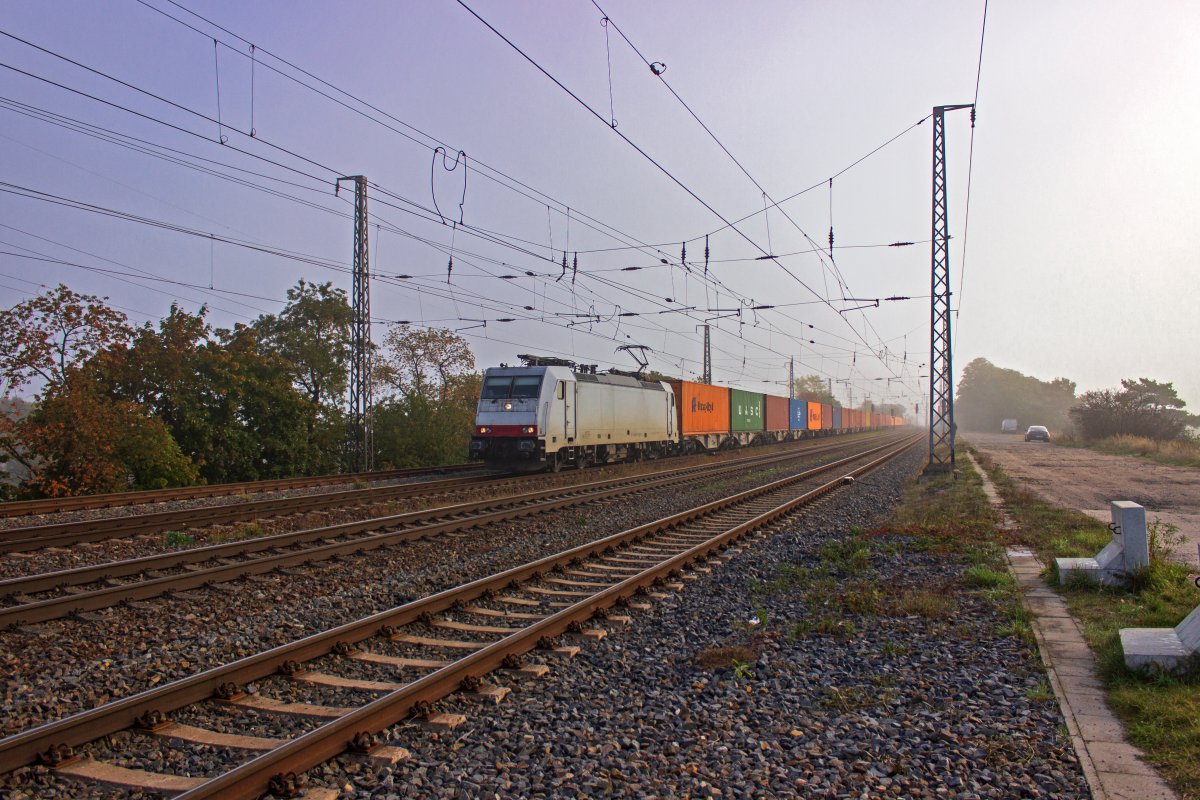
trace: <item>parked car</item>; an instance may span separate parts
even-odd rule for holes
[[[1024,437],[1026,442],[1033,441],[1038,441],[1051,442],[1047,428],[1043,426],[1039,426],[1035,425],[1028,428]]]

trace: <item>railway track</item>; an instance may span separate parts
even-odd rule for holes
[[[485,469],[476,462],[436,467],[425,467],[253,481],[92,495],[8,502],[0,503],[0,517],[10,517],[145,504],[240,494],[353,483],[360,481],[375,482],[426,474],[446,474]]]
[[[430,704],[459,690],[497,700],[505,691],[482,680],[499,669],[536,674],[546,668],[526,660],[531,650],[566,657],[574,652],[558,636],[603,636],[603,629],[589,629],[592,620],[622,621],[610,608],[642,605],[635,597],[695,567],[739,540],[761,533],[803,507],[892,459],[920,441],[919,436],[865,452],[576,547],[404,605],[0,740],[0,771],[5,772],[40,758],[64,775],[158,791],[183,792],[181,798],[256,798],[268,791],[283,794],[301,784],[303,772],[352,748],[384,762],[404,756],[376,738],[386,728],[414,714],[443,725]],[[232,709],[254,709],[258,714],[299,716],[324,721],[295,738],[285,739],[230,733],[172,719],[195,720]],[[204,766],[205,777],[143,771],[139,754],[165,743],[204,743],[215,761]],[[336,706],[290,700],[288,688],[302,685],[358,693],[362,703]],[[122,739],[133,753],[96,740],[133,728],[137,732]],[[231,768],[218,754],[245,754],[261,753]],[[387,672],[389,680],[361,678],[365,667]],[[838,477],[810,489],[816,478],[832,473]],[[249,682],[259,682],[258,692],[244,691]]]
[[[10,528],[0,532],[0,553],[26,552],[51,547],[67,547],[82,543],[212,525],[232,523],[325,509],[428,496],[466,487],[502,481],[515,484],[523,480],[507,475],[487,475],[331,492],[295,497],[260,500],[234,504],[155,512],[141,514]]]
[[[845,442],[751,457],[726,464],[681,467],[663,472],[599,481],[459,504],[139,558],[0,581],[0,596],[13,604],[0,609],[0,627],[35,623],[246,577],[382,548],[585,504],[674,487],[758,468],[764,468],[845,449]],[[866,452],[878,452],[896,440],[892,437]],[[45,592],[60,592],[56,597],[36,597]]]
[[[332,508],[411,499],[461,490],[479,485],[519,487],[546,478],[540,474],[530,475],[492,474],[387,486],[345,490],[295,497],[267,499],[222,505],[16,527],[0,530],[0,554],[27,552],[53,547],[62,548],[88,542],[190,529],[211,525],[238,523]]]

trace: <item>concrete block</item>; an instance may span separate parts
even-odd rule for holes
[[[1130,572],[1147,567],[1149,563],[1148,536],[1144,506],[1130,501],[1114,501],[1110,503],[1112,523],[1119,532],[1123,545],[1124,571]]]
[[[1174,628],[1127,628],[1119,631],[1126,666],[1134,670],[1155,668],[1170,672],[1184,669],[1200,649],[1200,607],[1197,607]]]
[[[1087,576],[1090,580],[1107,585],[1118,585],[1124,582],[1128,573],[1147,567],[1149,563],[1148,536],[1145,519],[1145,508],[1136,503],[1122,500],[1110,502],[1110,527],[1114,531],[1112,539],[1094,558],[1056,558],[1060,584],[1065,584],[1072,574],[1079,573]]]

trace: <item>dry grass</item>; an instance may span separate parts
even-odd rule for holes
[[[1073,435],[1064,435],[1054,440],[1060,445],[1083,447],[1115,455],[1130,455],[1169,465],[1200,468],[1200,439],[1195,438],[1184,440],[1158,441],[1144,437],[1125,435],[1119,435],[1099,440],[1085,440]]]
[[[733,668],[736,663],[752,663],[758,660],[758,652],[755,647],[747,645],[733,645],[729,646],[709,647],[699,652],[695,657],[695,663],[702,668],[713,670]]]

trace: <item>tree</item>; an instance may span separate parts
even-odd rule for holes
[[[475,365],[474,357],[465,339],[451,331],[439,329],[419,330],[398,324],[390,329],[384,340],[384,353],[377,361],[376,378],[392,392],[374,411],[375,439],[379,461],[398,467],[461,462],[466,452],[479,396],[481,376],[471,373]]]
[[[1015,370],[997,367],[985,358],[976,358],[965,367],[958,385],[955,408],[956,424],[966,430],[999,431],[1002,419],[1015,418],[1026,424],[1040,424],[1060,430],[1068,426],[1070,421],[1068,413],[1075,402],[1075,383],[1065,378],[1043,381]]]
[[[307,452],[332,456],[341,450],[338,443],[346,434],[341,403],[346,393],[352,352],[351,334],[352,312],[345,291],[332,288],[331,283],[315,284],[300,280],[296,287],[288,290],[288,304],[278,316],[268,315],[259,318],[253,326],[263,349],[277,355],[286,368],[291,380],[307,401]]]
[[[32,414],[17,423],[16,433],[24,448],[38,456],[32,463],[32,475],[26,483],[26,491],[36,496],[63,496],[179,486],[193,483],[199,478],[192,463],[181,451],[162,422],[148,415],[137,404],[109,399],[90,385],[80,384],[68,391],[56,391],[45,396]]]
[[[333,402],[338,402],[346,392],[351,355],[351,332],[352,312],[345,291],[333,288],[330,282],[321,284],[309,283],[301,279],[295,287],[287,290],[288,303],[278,316],[264,314],[254,325],[264,346],[271,348],[288,364],[293,381],[315,407],[322,408]]]
[[[415,394],[444,401],[452,379],[473,371],[475,367],[474,357],[466,340],[452,331],[444,329],[417,330],[405,325],[393,325],[384,337],[384,354],[377,359],[375,376],[378,382],[405,396]]]
[[[1160,441],[1186,438],[1187,428],[1200,422],[1200,418],[1184,411],[1186,404],[1177,394],[1172,384],[1141,378],[1137,380],[1125,379],[1121,381],[1121,390],[1098,390],[1084,393],[1070,413],[1085,439],[1100,439],[1118,435],[1140,436]]]
[[[103,303],[107,298],[78,294],[60,283],[56,288],[0,312],[0,385],[5,396],[31,382],[41,382],[42,388],[34,397],[39,397],[43,391],[53,391],[69,383],[75,371],[97,353],[111,346],[127,341],[132,333],[125,315]]]
[[[837,407],[842,405],[833,395],[829,389],[828,382],[817,375],[807,375],[794,378],[794,395],[795,399],[825,404]]]

